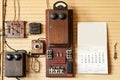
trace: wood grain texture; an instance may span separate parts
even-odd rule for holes
[[[74,19],[73,17],[74,23],[74,27],[73,31],[74,39],[74,49],[75,53],[74,54],[75,62],[74,67],[75,77],[71,78],[48,78],[45,76],[46,72],[45,67],[45,56],[44,56],[41,58],[39,58],[40,64],[41,64],[40,69],[40,73],[34,73],[34,72],[30,70],[30,65],[29,64],[27,65],[29,68],[28,67],[29,72],[27,72],[27,76],[25,78],[21,78],[21,80],[62,80],[118,80],[120,77],[120,71],[119,73],[120,67],[120,46],[119,42],[120,44],[120,0],[73,0],[63,0],[61,1],[65,1],[68,5],[70,9],[74,9],[73,10]],[[99,22],[97,21],[103,22],[107,22],[108,28],[108,48],[109,70],[109,74],[107,75],[87,75],[77,74],[77,22]],[[45,38],[45,25],[46,27],[45,20],[45,10],[47,9],[46,0],[19,0],[20,2],[20,20],[25,21],[27,21],[26,28],[26,34],[28,35],[27,38],[21,39],[7,39],[9,45],[14,48],[17,49],[24,49],[28,51],[31,51],[31,42],[33,39],[37,39],[41,37],[41,38]],[[29,26],[28,24],[32,22],[41,22],[42,24],[42,34],[38,35],[29,35]],[[14,16],[14,9],[13,0],[7,0],[7,10],[6,21],[9,20],[13,20]],[[113,47],[116,42],[118,42],[117,50],[118,54],[118,59],[116,60],[113,59],[114,49],[114,47]],[[49,0],[50,9],[51,7],[52,9],[52,5],[57,1],[55,0]],[[4,80],[17,80],[14,78],[10,78],[4,77]],[[5,50],[11,50],[7,47],[5,47]],[[31,62],[30,58],[27,63],[29,63]],[[2,19],[0,15],[0,20],[1,20]],[[2,25],[0,21],[0,26]],[[1,3],[3,1],[1,0],[0,0]],[[2,7],[0,4],[0,8]],[[0,9],[0,13],[2,13],[1,11]]]

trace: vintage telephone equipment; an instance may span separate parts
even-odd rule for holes
[[[7,31],[6,34],[7,32],[6,37],[9,38],[25,38],[25,21],[6,21],[7,27]]]
[[[72,77],[73,75],[73,51],[72,44],[73,38],[72,40],[73,36],[72,34],[73,23],[72,25],[73,21],[72,22],[73,18],[73,11],[67,8],[68,7],[66,3],[62,1],[59,1],[54,4],[53,9],[47,9],[46,12],[46,76],[49,77]]]
[[[22,50],[21,51],[13,52],[6,52],[5,55],[5,76],[8,77],[24,77],[26,74],[26,51]]]
[[[53,8],[55,10],[67,10],[68,8],[68,6],[65,2],[61,1],[56,1],[58,2],[54,3]]]
[[[67,10],[68,5],[64,2],[63,1],[59,1],[55,3],[53,7],[55,11],[56,10]],[[50,16],[50,18],[54,20],[58,18],[62,20],[66,18],[67,15],[64,13],[58,13],[60,14],[55,13],[51,13]]]
[[[62,20],[66,18],[66,14],[64,13],[56,14],[58,13],[51,13],[50,16],[50,18],[54,20],[58,18]]]
[[[71,36],[70,38],[71,34],[70,36],[71,32],[70,30],[72,23],[72,18],[73,14],[72,16],[73,12],[72,14],[73,11],[68,9],[67,8],[66,6],[68,5],[65,4],[63,3],[65,2],[61,2],[61,0],[59,4],[59,0],[56,4],[55,2],[56,5],[61,4],[59,5],[63,7],[61,7],[59,8],[61,9],[58,8],[51,10],[53,9],[47,9],[46,12],[46,27],[47,25],[46,31],[49,33],[45,34],[49,37],[47,37],[48,39],[47,38],[49,46],[50,47],[55,47],[57,46],[62,47],[66,47],[70,46],[70,40]],[[66,5],[65,7],[65,9],[64,7],[63,4]],[[62,8],[64,8],[63,10]],[[55,8],[55,5],[54,6]]]
[[[44,46],[45,48],[45,44],[44,40],[32,40],[32,54],[41,55],[45,53],[45,49]]]
[[[30,34],[41,34],[41,23],[37,23],[33,22],[34,23],[30,23],[29,26],[29,30]]]
[[[49,50],[47,50],[46,55],[46,63],[47,61],[46,66],[47,70],[45,71],[47,71],[46,76],[49,77],[72,77],[73,75],[73,52],[70,51],[72,50],[67,49],[69,50],[64,51],[66,50],[64,49],[60,49],[62,50],[58,49],[62,52],[61,53],[57,53],[56,49],[51,50],[53,49]],[[65,51],[66,53],[63,52]]]
[[[6,57],[7,60],[13,60],[11,59],[20,60],[21,58],[21,54],[17,54],[11,55],[13,54],[7,54]]]

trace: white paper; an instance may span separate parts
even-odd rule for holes
[[[78,25],[78,73],[85,73],[100,74],[108,74],[108,67],[107,52],[107,31],[106,22],[79,22]]]

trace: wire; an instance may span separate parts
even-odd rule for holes
[[[17,1],[18,11],[18,19],[17,19],[19,22],[20,18],[20,0],[14,0],[14,22],[16,19],[16,14],[17,16],[16,12],[17,13],[16,9],[17,11],[16,7],[16,3]]]
[[[20,78],[16,77],[17,80],[20,80]]]
[[[16,19],[16,0],[14,0],[14,22]]]
[[[14,0],[14,22],[13,20],[14,24],[13,28],[16,24],[15,25],[16,21],[15,23],[16,18],[16,14],[17,16],[16,12],[17,13],[16,9],[17,11],[16,6],[17,5],[18,7],[18,17],[17,22],[17,26],[19,26],[20,14],[20,1],[18,0]],[[17,4],[15,3],[17,2]]]
[[[47,9],[50,9],[49,0],[46,0]]]
[[[1,53],[2,51],[1,56],[1,68],[0,66],[1,74],[1,80],[5,79],[4,78],[4,73],[3,75],[4,71],[3,69],[4,69],[3,65],[4,66],[3,62],[4,64],[4,56],[3,58],[4,54],[4,47],[5,35],[4,37],[5,33],[5,22],[6,14],[7,0],[2,0],[2,31],[3,29],[2,34],[4,36],[1,37],[0,35],[1,39],[0,37],[2,44],[1,42],[0,48],[1,46]]]
[[[2,24],[3,27],[2,31],[3,29],[3,35],[5,35],[5,23],[6,13],[7,1],[8,0],[4,0],[3,5],[3,24],[2,22],[3,26]]]
[[[17,0],[18,10],[18,22],[20,19],[20,0]]]
[[[36,73],[40,72],[40,63],[38,59],[34,57],[32,57],[31,67],[32,71],[34,71]],[[36,64],[38,65],[37,68],[38,67],[36,70]]]
[[[8,45],[7,41],[5,41],[5,44],[12,50],[16,52],[18,51],[14,49]]]
[[[3,4],[3,21],[5,21],[6,13],[7,1],[8,0],[5,0]]]
[[[36,40],[44,40],[46,38],[39,38]]]

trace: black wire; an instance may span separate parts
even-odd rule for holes
[[[5,43],[10,49],[15,51],[16,52],[18,51],[14,49],[8,45],[7,41],[5,41]]]
[[[3,29],[2,36],[3,34],[2,39],[2,43],[3,41],[2,47],[4,47],[4,44],[5,38],[4,34],[5,36],[5,23],[6,13],[7,1],[8,0],[3,0],[2,3],[2,31]],[[1,79],[3,80],[4,78],[4,73],[3,75],[4,72],[3,67],[0,68],[1,70]],[[3,58],[1,58],[2,62],[4,61]],[[3,62],[1,65],[1,66],[4,66]],[[1,56],[4,56],[4,54],[1,54]],[[4,48],[3,49],[2,51],[4,52]]]
[[[20,80],[20,78],[16,77],[17,80]]]
[[[3,14],[4,12],[3,17],[4,20],[2,21],[5,21],[6,11],[7,4],[7,0],[5,0],[3,6]]]
[[[41,56],[39,55],[34,55],[30,52],[28,52],[27,56],[30,57],[39,58]]]
[[[8,0],[4,0],[3,5],[3,24],[2,22],[3,26],[2,24],[3,28],[3,35],[5,35],[5,23],[6,13],[7,1]]]

